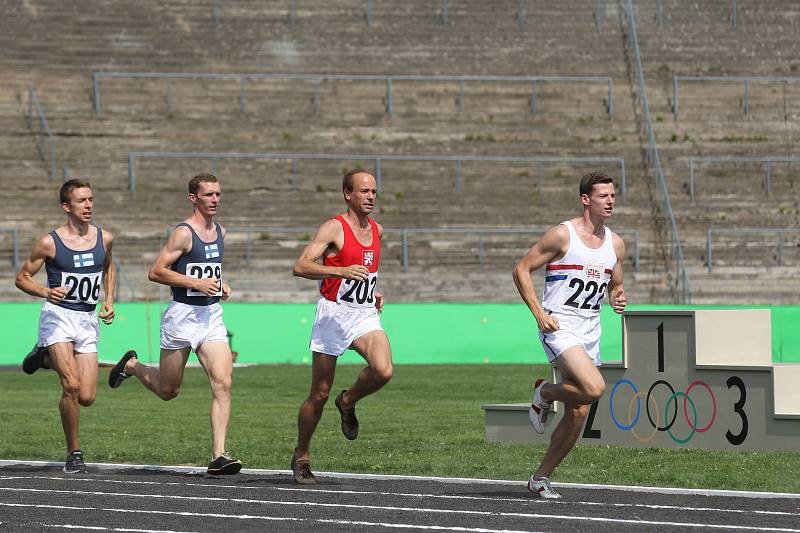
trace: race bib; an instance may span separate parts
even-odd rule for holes
[[[337,296],[337,301],[346,305],[356,307],[374,307],[375,303],[374,295],[379,273],[369,273],[369,279],[365,281],[348,279],[342,279]]]
[[[64,302],[77,303],[96,304],[99,298],[102,279],[102,272],[89,273],[85,274],[69,272],[62,272],[61,286],[66,288],[67,292],[63,300]]]
[[[190,277],[201,279],[215,279],[220,280],[219,283],[218,292],[214,293],[213,296],[222,296],[221,283],[221,263],[188,263],[186,266],[186,270],[185,274]],[[188,288],[187,289],[187,296],[208,297],[205,293]]]

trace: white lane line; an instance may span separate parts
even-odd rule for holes
[[[384,508],[388,510],[406,510],[416,512],[433,511],[431,512],[482,515],[495,517],[502,516],[537,519],[554,519],[570,521],[594,522],[635,525],[688,527],[697,528],[800,533],[800,529],[768,527],[748,526],[725,524],[710,524],[679,522],[672,522],[591,517],[566,515],[558,515],[527,513],[501,513],[466,511],[451,511],[422,509]],[[184,511],[138,510],[130,509],[82,507],[82,508],[56,505],[4,503],[0,501],[0,506],[91,510],[121,513],[166,515],[249,520],[290,521],[309,521],[327,523],[354,524],[359,525],[382,525],[382,523],[371,523],[359,521],[352,521],[325,519],[311,519],[242,514],[236,515],[217,513],[203,513]],[[463,531],[480,531],[486,533],[513,533],[506,530],[470,529],[451,526],[425,525],[407,526],[422,529],[440,529]],[[360,506],[345,506],[359,509],[370,508],[385,509],[380,507]],[[323,506],[337,506],[331,503]],[[532,533],[530,532],[512,532],[516,533]],[[307,503],[303,505],[314,505]]]
[[[186,531],[164,530],[141,529],[123,528],[81,525],[63,524],[30,523],[28,523],[27,521],[26,524],[33,524],[49,528],[68,529],[93,530],[104,531],[126,532],[139,533],[198,533],[200,532]]]
[[[212,513],[174,512],[166,511],[154,511],[150,510],[142,511],[123,509],[110,509],[90,507],[81,507],[35,504],[12,504],[0,503],[0,506],[17,507],[61,509],[89,511],[104,511],[126,513],[137,513],[219,518],[232,518],[244,520],[263,520],[277,522],[309,522],[329,524],[346,525],[380,526],[393,528],[456,531],[475,533],[541,533],[537,531],[476,528],[470,528],[455,526],[448,526],[388,523],[361,521],[353,521],[338,519],[323,519],[288,517],[263,516],[259,515],[231,515]],[[142,531],[140,530],[132,530],[118,529],[118,531]]]
[[[800,493],[762,492],[713,489],[698,489],[640,486],[588,484],[576,483],[552,482],[552,486],[567,488],[626,491],[652,493],[735,497],[800,499]],[[398,480],[429,481],[445,483],[525,486],[528,480],[500,480],[476,478],[453,478],[430,476],[393,475],[332,472],[318,471],[314,476],[333,478],[394,481]],[[86,463],[91,469],[113,471],[133,469],[173,473],[206,474],[206,467],[198,467],[104,463],[103,463]],[[0,466],[14,466],[63,467],[63,462],[15,460],[0,460]],[[242,469],[240,474],[264,476],[269,475],[292,476],[291,470]]]
[[[440,499],[451,500],[469,500],[499,502],[526,503],[537,505],[578,505],[623,508],[638,508],[660,510],[696,511],[730,513],[771,515],[778,516],[800,516],[800,512],[776,511],[752,509],[752,510],[728,508],[700,507],[653,504],[617,503],[582,501],[548,501],[537,498],[511,498],[457,495],[443,495],[424,493],[399,493],[389,492],[296,488],[261,486],[231,485],[220,485],[208,483],[189,483],[101,479],[48,476],[18,476],[10,479],[37,479],[72,482],[99,482],[115,484],[149,485],[162,486],[189,486],[218,489],[220,488],[258,490],[272,490],[282,492],[295,492],[378,496]],[[9,479],[0,475],[0,480]]]
[[[209,501],[284,506],[294,506],[349,509],[357,510],[396,511],[420,513],[465,515],[495,517],[539,518],[556,518],[561,519],[619,523],[624,524],[642,524],[693,527],[744,529],[763,531],[780,531],[800,533],[800,529],[774,528],[767,528],[751,526],[725,525],[698,523],[685,523],[661,521],[649,521],[563,515],[514,512],[487,511],[388,506],[332,503],[282,501],[234,498],[187,496],[84,491],[0,487],[0,491],[100,496],[124,497],[146,499],[175,500],[205,502]],[[126,512],[139,512],[136,510],[129,510]],[[160,511],[141,511],[155,513]],[[220,515],[235,517],[237,515]]]

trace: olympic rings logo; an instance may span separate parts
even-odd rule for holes
[[[705,433],[712,427],[717,417],[717,399],[709,384],[701,380],[696,380],[689,384],[685,391],[676,391],[670,383],[664,380],[656,380],[646,392],[638,389],[634,382],[628,379],[620,379],[613,385],[609,398],[610,416],[615,425],[623,431],[629,431],[641,443],[650,442],[658,432],[666,432],[676,444],[686,444],[698,433]],[[633,393],[627,407],[627,418],[615,411],[615,398],[621,386],[629,388]],[[702,422],[692,394],[697,388],[705,389],[705,393],[710,399],[711,406],[710,415],[704,413]],[[678,418],[679,398],[683,400],[683,417],[689,430],[686,435],[680,436],[672,431]],[[733,406],[743,421],[743,433],[734,436],[728,431],[728,439],[734,444],[734,439],[743,441],[747,431],[746,418],[741,408],[745,402],[741,401]],[[659,386],[668,388],[669,394],[663,409],[663,420],[659,405],[653,392]],[[642,435],[635,429],[644,411],[653,430],[648,434]],[[740,379],[731,377],[728,381],[729,388],[733,379],[733,385],[738,387],[744,399],[744,386]],[[691,406],[692,417],[688,415]]]

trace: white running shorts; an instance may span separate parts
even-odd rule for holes
[[[574,317],[563,315],[554,315],[559,322],[560,329],[552,333],[539,332],[539,337],[548,360],[552,364],[567,349],[576,346],[582,346],[596,367],[601,366],[600,351],[600,342],[601,330],[599,317],[595,319],[588,319],[584,317]]]
[[[197,348],[204,343],[211,342],[228,342],[227,331],[222,319],[223,311],[221,306],[217,303],[206,306],[198,306],[172,301],[162,317],[161,326],[160,346],[162,349],[175,350],[189,347],[196,352]]]
[[[356,339],[372,331],[383,330],[377,309],[373,307],[353,307],[331,301],[321,297],[317,304],[315,321],[312,330],[310,345],[312,351],[333,356],[338,356],[344,353]]]
[[[40,314],[37,345],[46,347],[61,342],[73,342],[73,352],[82,353],[97,353],[97,345],[99,338],[99,325],[98,318],[94,311],[78,311],[64,308],[45,301]]]

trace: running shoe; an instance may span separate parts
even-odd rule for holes
[[[48,352],[47,347],[41,347],[34,345],[33,349],[26,355],[22,363],[22,369],[27,374],[32,374],[41,368],[44,368],[44,357]]]
[[[344,409],[342,406],[342,397],[346,390],[343,390],[335,399],[335,404],[341,415],[341,428],[344,435],[348,440],[354,440],[358,438],[359,424],[355,412],[355,407]]]
[[[124,354],[117,364],[111,369],[109,376],[109,384],[111,388],[118,388],[124,380],[132,376],[125,372],[125,368],[128,361],[133,358],[138,358],[137,354],[133,349]]]
[[[536,480],[532,475],[528,483],[528,490],[536,494],[541,498],[546,499],[560,499],[563,497],[552,488],[550,481],[547,477],[542,477]]]
[[[316,484],[315,476],[314,475],[310,468],[310,463],[308,459],[297,460],[296,455],[296,448],[291,461],[291,466],[295,483],[300,484]]]
[[[242,466],[240,461],[231,457],[229,452],[225,452],[210,463],[207,470],[207,473],[213,475],[231,475],[236,474],[241,470]]]
[[[544,385],[549,383],[543,379],[539,379],[535,382],[533,400],[529,409],[529,420],[535,431],[540,434],[544,433],[546,424],[548,419],[548,415],[552,404],[543,400],[541,396],[541,388]]]
[[[79,473],[87,473],[87,468],[83,459],[82,452],[79,448],[69,453],[66,460],[65,465],[63,468],[63,472],[68,474]]]

